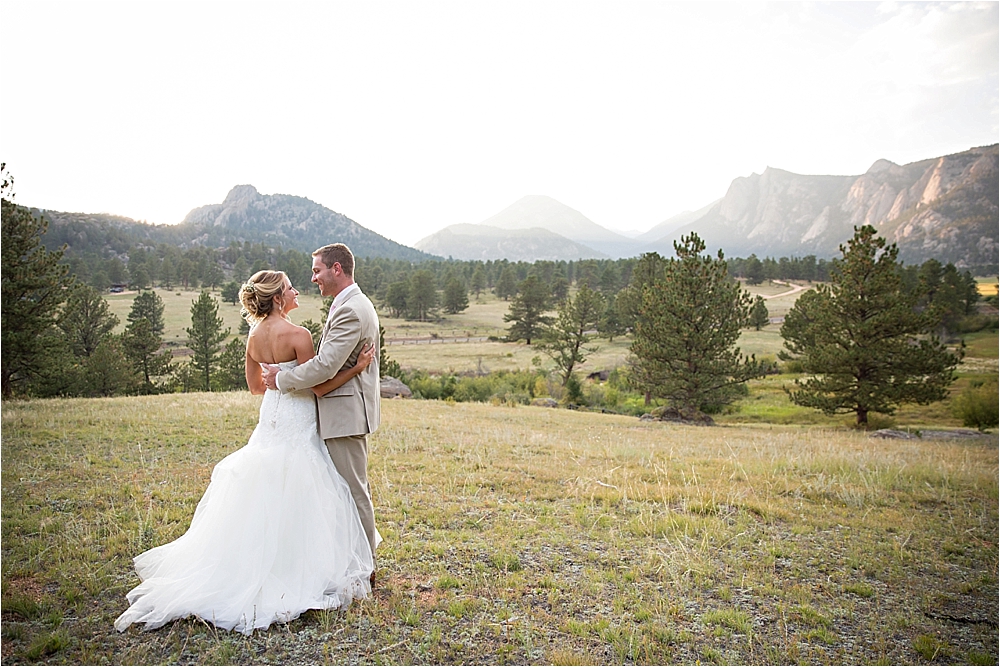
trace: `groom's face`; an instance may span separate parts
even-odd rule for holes
[[[314,256],[312,264],[312,275],[311,282],[315,283],[319,288],[322,296],[329,296],[334,295],[336,291],[335,286],[335,273],[333,267],[327,267],[320,256]],[[335,262],[334,266],[338,266]]]

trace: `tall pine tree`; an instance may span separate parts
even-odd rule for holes
[[[64,250],[50,252],[41,244],[41,236],[46,232],[48,224],[44,218],[33,216],[29,210],[13,203],[13,181],[3,164],[2,207],[0,214],[0,295],[3,317],[0,350],[0,373],[3,397],[10,397],[15,391],[26,390],[32,381],[46,374],[57,351],[64,346],[55,325],[59,308],[66,296],[65,288],[72,284],[68,268],[60,263]]]
[[[120,322],[111,311],[108,303],[95,288],[85,285],[78,285],[68,291],[68,298],[58,320],[59,327],[63,331],[72,353],[78,358],[89,358]]]
[[[218,370],[222,343],[229,336],[230,330],[222,328],[223,320],[218,315],[218,304],[207,291],[202,291],[198,299],[192,302],[191,312],[192,324],[186,331],[188,335],[188,344],[192,352],[190,365],[196,380],[195,387],[203,391],[212,391],[212,377]]]
[[[563,386],[567,385],[575,367],[586,360],[586,355],[597,350],[586,346],[593,338],[592,332],[598,325],[604,310],[604,301],[601,295],[583,284],[574,297],[568,298],[559,304],[556,318],[553,325],[544,329],[542,341],[538,346],[555,361],[558,370],[562,377]]]
[[[171,375],[171,354],[169,350],[159,351],[162,344],[162,337],[155,332],[147,319],[143,317],[129,323],[122,336],[122,348],[125,354],[142,380],[139,392],[146,394],[156,393],[160,388],[153,378]]]
[[[737,281],[730,279],[721,250],[716,258],[702,254],[706,244],[693,232],[674,244],[677,257],[662,263],[649,256],[644,270],[653,269],[647,276],[640,276],[641,292],[632,351],[632,382],[650,395],[663,398],[683,414],[695,417],[729,403],[738,398],[743,383],[764,374],[763,365],[752,358],[744,357],[735,345],[749,317],[750,298]],[[654,268],[659,265],[663,267],[658,276]]]
[[[452,276],[447,280],[444,290],[444,310],[450,314],[457,314],[467,309],[469,305],[468,296],[468,292],[462,281],[456,277]]]
[[[161,298],[153,290],[139,292],[134,299],[127,318],[129,322],[135,322],[140,319],[147,319],[153,334],[162,335],[164,328],[164,304]]]
[[[552,323],[552,317],[545,315],[549,301],[549,289],[536,275],[530,275],[519,284],[517,294],[511,302],[508,313],[504,317],[504,321],[512,323],[508,331],[507,341],[516,341],[524,339],[530,346],[532,338],[537,338],[542,334],[544,327]],[[510,269],[509,265],[504,270]]]
[[[796,381],[796,390],[788,392],[795,404],[818,409],[827,414],[856,413],[856,423],[864,428],[871,413],[891,414],[903,403],[927,404],[944,398],[961,354],[952,354],[936,337],[924,333],[936,323],[935,313],[930,309],[920,312],[917,307],[918,295],[904,288],[896,244],[887,244],[871,225],[855,228],[855,235],[841,250],[843,257],[833,261],[829,284],[818,284],[816,289],[802,295],[786,316],[781,332],[786,350],[778,355],[784,360],[799,359],[809,377]]]

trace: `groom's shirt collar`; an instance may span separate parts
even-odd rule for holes
[[[337,294],[332,303],[329,314],[331,315],[352,295],[356,292],[360,292],[360,288],[357,283],[353,283]]]

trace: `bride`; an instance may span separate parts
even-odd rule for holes
[[[298,294],[283,271],[259,271],[241,289],[242,314],[251,325],[246,354],[246,380],[253,395],[263,394],[258,423],[245,446],[222,460],[213,470],[210,484],[197,507],[189,530],[177,540],[143,553],[133,560],[142,583],[126,594],[131,606],[115,621],[116,630],[123,631],[132,623],[145,623],[145,629],[155,629],[172,620],[195,615],[221,628],[249,634],[274,623],[291,621],[308,609],[338,609],[370,594],[369,577],[373,570],[372,554],[348,485],[337,471],[317,431],[315,395],[324,395],[362,371],[372,359],[373,348],[362,352],[357,365],[309,391],[284,394],[265,390],[260,363],[274,363],[287,370],[314,356],[310,332],[289,322],[287,314],[298,305]]]

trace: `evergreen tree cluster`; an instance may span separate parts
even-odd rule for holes
[[[626,382],[650,399],[659,397],[686,414],[717,411],[746,392],[744,383],[763,374],[765,365],[741,354],[736,344],[742,328],[768,326],[768,312],[763,298],[751,299],[736,277],[752,284],[774,279],[823,281],[797,301],[781,329],[786,348],[782,358],[799,362],[808,374],[789,393],[791,401],[829,413],[852,412],[863,426],[871,413],[891,414],[901,403],[941,400],[961,355],[947,351],[941,339],[985,325],[975,309],[979,294],[971,273],[933,260],[907,267],[898,261],[898,249],[879,238],[872,227],[861,227],[832,262],[813,257],[728,259],[704,254],[705,245],[695,233],[675,244],[675,258],[652,253],[625,260],[509,262],[357,258],[355,277],[362,288],[390,315],[424,321],[464,311],[488,289],[509,303],[507,340],[533,344],[553,360],[565,396],[579,396],[580,386],[574,372],[592,351],[597,337],[632,336]],[[283,270],[302,289],[312,278],[309,253],[238,241],[223,249],[183,248],[165,242],[138,244],[109,232],[100,252],[75,252],[63,246],[46,248],[46,218],[13,203],[13,183],[5,174],[3,186],[2,288],[3,292],[2,366],[3,396],[99,396],[166,391],[212,391],[245,388],[245,340],[223,328],[216,300],[207,290],[221,288],[221,300],[236,303],[240,284],[261,268]],[[163,343],[163,304],[151,287],[204,289],[192,303],[188,363],[174,363]],[[124,333],[114,334],[119,323],[101,294],[115,284],[138,288]],[[315,338],[322,324],[307,322]]]

